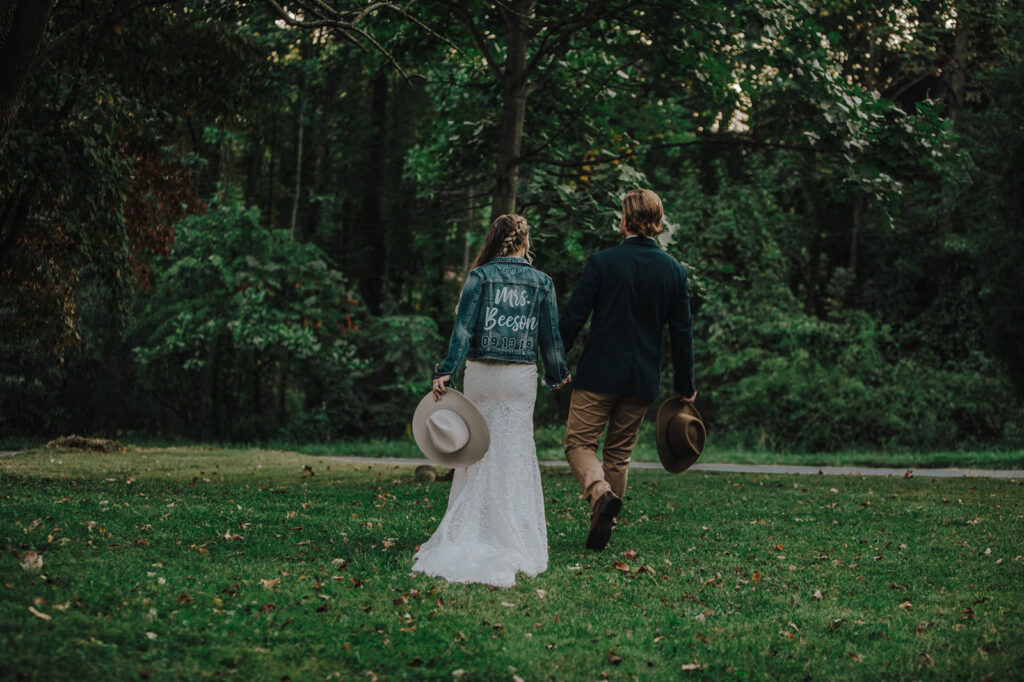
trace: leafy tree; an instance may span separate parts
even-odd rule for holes
[[[287,230],[261,227],[258,209],[244,206],[235,195],[214,202],[207,214],[187,218],[178,224],[176,245],[160,269],[140,315],[135,352],[142,374],[142,385],[155,402],[167,408],[180,421],[178,428],[197,436],[212,434],[222,438],[245,438],[272,433],[286,423],[290,412],[307,411],[309,392],[293,393],[293,388],[330,379],[342,388],[349,387],[359,366],[349,334],[355,329],[358,304],[342,275],[328,265],[325,255],[318,247],[293,240]]]

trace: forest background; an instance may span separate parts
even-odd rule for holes
[[[4,0],[0,5],[0,442],[67,434],[244,442],[400,438],[443,353],[466,269],[492,216],[515,210],[532,224],[536,266],[551,275],[564,305],[590,252],[616,243],[620,196],[632,187],[653,187],[665,200],[668,248],[691,271],[699,404],[719,444],[773,450],[1013,448],[1024,442],[1024,165],[1024,12],[1018,0],[756,2],[482,1],[357,2]],[[553,425],[564,418],[568,393],[540,392],[537,423]]]

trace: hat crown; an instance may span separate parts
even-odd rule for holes
[[[704,445],[699,421],[692,414],[681,412],[673,416],[668,426],[669,434],[673,447],[680,449],[689,448],[699,453]]]
[[[656,430],[656,438],[659,458],[664,468],[671,473],[678,473],[687,469],[696,462],[705,447],[707,435],[705,424],[696,408],[690,403],[683,403],[677,398],[669,398],[663,402],[658,411]]]
[[[468,426],[463,418],[457,412],[445,408],[441,408],[432,413],[426,420],[427,431],[430,439],[436,449],[445,454],[451,454],[464,448],[469,441],[470,435]]]

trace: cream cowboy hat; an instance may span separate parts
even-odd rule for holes
[[[706,429],[700,414],[692,404],[682,402],[677,398],[669,398],[659,407],[656,423],[656,439],[659,458],[664,468],[671,473],[679,473],[690,467],[699,457],[705,445],[706,439]]]
[[[471,401],[458,391],[449,387],[440,401],[435,401],[432,393],[428,393],[420,402],[413,416],[412,427],[413,434],[419,448],[428,459],[438,465],[451,468],[464,468],[481,460],[489,447],[490,437],[488,426],[484,417]]]

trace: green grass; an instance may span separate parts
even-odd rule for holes
[[[415,547],[431,535],[445,509],[449,484],[413,482],[411,466],[354,466],[286,452],[175,448],[108,455],[38,451],[0,458],[0,679],[192,679],[233,675],[241,679],[514,679],[774,679],[778,678],[1019,679],[1024,649],[1024,515],[1020,482],[1007,480],[766,476],[633,471],[620,525],[602,554],[582,549],[588,514],[567,469],[543,470],[551,558],[548,572],[508,589],[455,585],[409,572]],[[21,568],[30,550],[43,556],[41,571]]]
[[[717,443],[712,432],[712,437],[700,461],[704,463],[828,466],[849,466],[915,468],[1024,469],[1024,449],[1010,450],[982,449],[959,451],[922,452],[906,450],[881,451],[799,452],[777,452],[728,446]],[[201,446],[230,450],[246,450],[259,447],[319,456],[352,456],[382,458],[423,458],[410,433],[398,438],[355,438],[326,443],[298,443],[277,441],[261,444],[221,444]],[[535,435],[540,460],[565,460],[562,445],[563,425],[537,427]],[[648,420],[643,424],[633,456],[635,462],[658,462],[652,423]],[[187,441],[167,441],[128,435],[122,442],[140,447],[159,448],[172,446],[183,447],[190,445]],[[15,450],[42,447],[46,441],[21,438],[0,442],[0,450]]]

